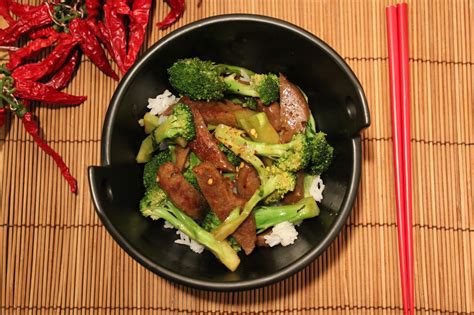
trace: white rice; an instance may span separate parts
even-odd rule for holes
[[[315,177],[311,183],[309,188],[309,192],[316,202],[318,202],[322,201],[323,197],[323,193],[325,186],[322,179],[321,179],[319,175],[317,176],[315,176]]]
[[[165,112],[168,107],[174,104],[178,101],[178,98],[172,94],[169,90],[165,90],[162,94],[159,95],[155,98],[149,98],[148,100],[148,104],[147,108],[150,109],[150,113],[154,115],[160,115],[164,112]]]
[[[276,225],[272,228],[272,232],[264,236],[265,242],[271,247],[281,244],[283,246],[287,246],[293,244],[298,237],[298,233],[295,227],[292,223],[286,221]]]
[[[179,239],[178,239],[173,242],[175,243],[187,246],[194,252],[200,254],[203,252],[205,247],[197,242],[191,239],[185,234],[181,231],[177,229],[176,233],[179,237]],[[174,229],[174,226],[172,225],[167,221],[166,220],[163,226],[165,227],[163,228],[170,229]]]

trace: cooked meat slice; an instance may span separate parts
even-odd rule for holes
[[[201,194],[189,183],[185,179],[176,166],[172,162],[167,162],[160,166],[158,170],[158,181],[160,186],[166,193],[175,206],[182,210],[187,214],[194,219],[200,219],[203,217],[206,204]]]
[[[180,101],[181,102],[195,108],[199,111],[203,118],[206,124],[216,125],[220,124],[224,124],[233,127],[238,127],[235,115],[234,115],[236,111],[243,111],[247,112],[252,113],[253,111],[244,108],[228,100],[220,101],[212,101],[208,102],[202,101],[193,101],[187,97],[183,97]]]
[[[294,134],[304,130],[310,114],[309,107],[302,93],[298,87],[290,82],[280,73],[280,111],[281,119],[280,117],[282,131],[281,138],[281,142],[284,143],[289,142]]]
[[[266,115],[270,123],[274,128],[277,132],[281,131],[281,122],[280,109],[280,105],[276,102],[273,103],[268,106],[264,105],[261,101],[258,101],[258,110],[264,112],[265,112]]]
[[[282,203],[287,204],[292,204],[297,202],[303,198],[304,196],[304,172],[301,171],[296,174],[296,182],[295,189],[292,191],[287,193],[284,197],[282,201]]]
[[[260,186],[260,182],[257,171],[256,172],[255,168],[246,163],[244,163],[242,167],[239,168],[236,179],[237,185],[237,189],[239,196],[247,200],[251,197]]]
[[[214,165],[208,162],[203,162],[194,168],[193,171],[195,174],[200,188],[209,205],[221,221],[225,220],[232,210],[238,207],[242,208],[247,200],[238,197],[232,190],[232,186],[226,178],[224,178]],[[247,255],[251,253],[255,247],[256,237],[256,229],[253,215],[250,215],[235,232],[233,235],[244,251]]]
[[[273,231],[270,229],[268,229],[268,230],[262,233],[257,235],[257,239],[256,244],[258,247],[269,247],[269,245],[267,244],[265,239],[264,236],[269,234]]]
[[[187,161],[187,158],[190,150],[189,147],[181,148],[183,147],[177,146],[175,148],[175,157],[176,159],[175,164],[177,168],[180,172],[182,172],[184,168]]]
[[[219,169],[234,172],[235,170],[234,166],[229,162],[223,152],[219,150],[217,143],[215,139],[208,130],[202,116],[199,111],[195,107],[190,107],[193,113],[196,130],[196,138],[188,144],[191,149],[201,160],[210,162]]]

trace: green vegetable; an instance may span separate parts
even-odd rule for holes
[[[146,138],[143,141],[137,156],[137,163],[143,163],[149,161],[153,153],[157,148],[160,142],[166,139],[174,140],[175,142],[184,147],[188,142],[194,139],[195,135],[195,127],[192,112],[188,105],[178,103],[174,108],[172,113],[165,121],[152,131],[150,135]]]
[[[224,94],[235,94],[253,97],[259,97],[264,104],[269,104],[279,99],[279,80],[277,76],[273,74],[257,74],[247,69],[233,65],[217,64],[211,61],[203,61],[198,58],[180,59],[172,65],[167,71],[170,76],[169,80],[171,84],[178,92],[188,96],[194,100],[218,100],[224,98]],[[236,76],[247,76],[251,79],[248,84],[241,82]]]
[[[234,148],[244,148],[248,151],[253,152],[253,154],[267,157],[275,161],[275,166],[285,171],[294,172],[303,169],[307,166],[311,156],[312,151],[309,147],[306,136],[304,133],[295,134],[290,142],[282,144],[272,144],[257,142],[244,137],[242,131],[225,125],[219,125],[215,131],[216,138],[233,151],[238,154],[241,150],[234,150]]]
[[[218,147],[226,156],[228,160],[231,164],[235,166],[239,166],[241,164],[242,160],[235,154],[224,145],[221,143],[219,143]]]
[[[143,121],[144,119],[144,126],[145,132],[146,134],[150,134],[159,124],[159,120],[158,116],[156,116],[148,112],[144,115]]]
[[[310,120],[306,129],[306,137],[308,140],[308,145],[310,149],[310,160],[307,168],[307,172],[313,175],[318,175],[322,173],[327,170],[331,163],[333,158],[333,147],[327,142],[326,138],[326,134],[322,132],[316,132],[314,118],[311,116]]]
[[[167,151],[162,151],[156,154],[150,161],[145,164],[144,169],[143,179],[143,183],[146,189],[151,187],[156,184],[157,172],[159,167],[163,164],[167,162],[172,162],[172,155],[170,150],[165,150]]]
[[[240,126],[245,130],[249,137],[258,142],[277,144],[280,140],[279,135],[269,121],[267,115],[263,112],[253,114],[244,118],[240,118],[237,120]]]
[[[209,211],[203,220],[202,224],[201,224],[204,229],[209,232],[211,232],[221,223],[220,219],[217,216],[213,211]],[[229,237],[228,240],[229,243],[236,252],[242,251],[241,250],[241,248],[237,241],[233,237]]]
[[[164,192],[157,184],[148,189],[140,202],[140,211],[145,217],[149,217],[154,220],[163,219],[167,221],[179,230],[186,234],[187,236],[203,245],[208,249],[231,271],[235,271],[240,263],[238,255],[226,241],[219,241],[211,234],[198,225],[195,221],[173,205]]]
[[[200,192],[200,188],[194,172],[192,171],[194,167],[200,164],[201,162],[200,160],[194,152],[190,152],[189,157],[189,163],[188,167],[184,170],[183,175],[186,180],[191,184]]]
[[[297,203],[289,205],[263,206],[256,208],[254,211],[255,220],[257,228],[257,233],[260,233],[273,226],[286,221],[293,223],[297,223],[303,220],[314,217],[319,215],[320,211],[315,201],[312,197],[302,199]]]

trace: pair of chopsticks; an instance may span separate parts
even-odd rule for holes
[[[408,22],[407,3],[386,7],[389,60],[390,87],[392,122],[392,127],[394,162],[395,184],[397,215],[399,258],[404,314],[414,314],[413,242],[412,237],[412,200],[410,132],[410,91],[408,45]]]

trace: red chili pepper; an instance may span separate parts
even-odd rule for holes
[[[43,140],[39,134],[39,129],[34,117],[31,112],[26,112],[21,118],[25,129],[32,137],[36,144],[47,154],[52,157],[56,164],[60,170],[63,176],[69,184],[71,192],[76,193],[77,189],[77,182],[75,178],[71,174],[68,167],[65,163],[61,156],[55,151]]]
[[[11,0],[0,0],[0,16],[4,17],[8,24],[12,24],[16,22],[15,21],[10,14],[10,10],[9,9]]]
[[[6,67],[10,70],[12,70],[19,66],[23,63],[25,59],[34,57],[40,52],[44,49],[49,47],[57,41],[58,37],[56,32],[52,36],[45,38],[39,38],[29,42],[27,45],[20,48],[18,50],[9,52],[9,60]]]
[[[64,64],[72,49],[77,45],[77,41],[72,38],[69,34],[62,34],[62,40],[58,44],[51,52],[50,54],[40,61],[35,63],[30,63],[20,66],[13,71],[12,76],[17,80],[24,80],[37,81],[55,72]]]
[[[18,98],[29,100],[40,101],[48,103],[58,104],[75,105],[83,103],[87,98],[86,96],[76,96],[62,92],[58,91],[51,87],[42,83],[31,81],[15,80],[14,85],[15,89],[14,96]]]
[[[124,19],[117,11],[117,8],[121,7],[127,4],[123,4],[123,0],[107,0],[103,7],[104,17],[104,24],[108,34],[108,37],[111,41],[111,45],[114,53],[113,56],[120,70],[124,73],[125,71],[124,63],[126,54],[126,43],[127,45],[126,36],[126,29]]]
[[[118,76],[116,75],[108,61],[104,51],[96,37],[91,30],[88,25],[86,21],[82,19],[76,18],[69,23],[69,29],[74,38],[79,41],[81,49],[88,58],[102,71],[107,75],[111,77],[116,80],[118,80]]]
[[[44,38],[49,37],[55,35],[59,34],[58,33],[54,28],[53,26],[48,26],[40,28],[31,31],[28,35],[30,39]]]
[[[109,41],[108,35],[105,31],[105,28],[103,32],[101,29],[105,27],[101,21],[95,21],[88,19],[87,22],[89,28],[92,32],[97,38],[105,47],[109,54],[113,57],[114,55],[110,40]]]
[[[26,16],[32,14],[32,12],[37,11],[42,6],[37,6],[19,3],[14,1],[10,3],[9,8],[12,13],[17,16],[21,18]]]
[[[99,0],[85,0],[85,4],[87,13],[87,18],[92,20],[96,20],[99,16],[100,11],[101,7],[101,1]]]
[[[167,16],[161,21],[162,22],[157,23],[158,28],[165,28],[167,27],[176,21],[183,13],[185,9],[185,1],[183,0],[167,0],[167,3],[170,5],[171,9]]]
[[[5,124],[6,120],[6,115],[7,113],[5,108],[3,107],[1,108],[0,109],[0,127],[1,127]]]
[[[151,0],[135,0],[132,6],[132,10],[130,14],[129,33],[129,37],[128,50],[124,65],[126,71],[132,66],[136,59],[144,40],[150,12],[151,6]]]
[[[60,90],[67,86],[72,78],[75,69],[78,62],[80,58],[79,51],[75,50],[71,57],[65,64],[62,69],[59,70],[45,85],[49,86],[57,90]]]
[[[45,3],[39,9],[24,17],[12,24],[7,28],[0,34],[0,45],[5,45],[10,44],[18,40],[20,36],[29,31],[36,28],[51,24],[52,20],[49,11],[49,5]]]

